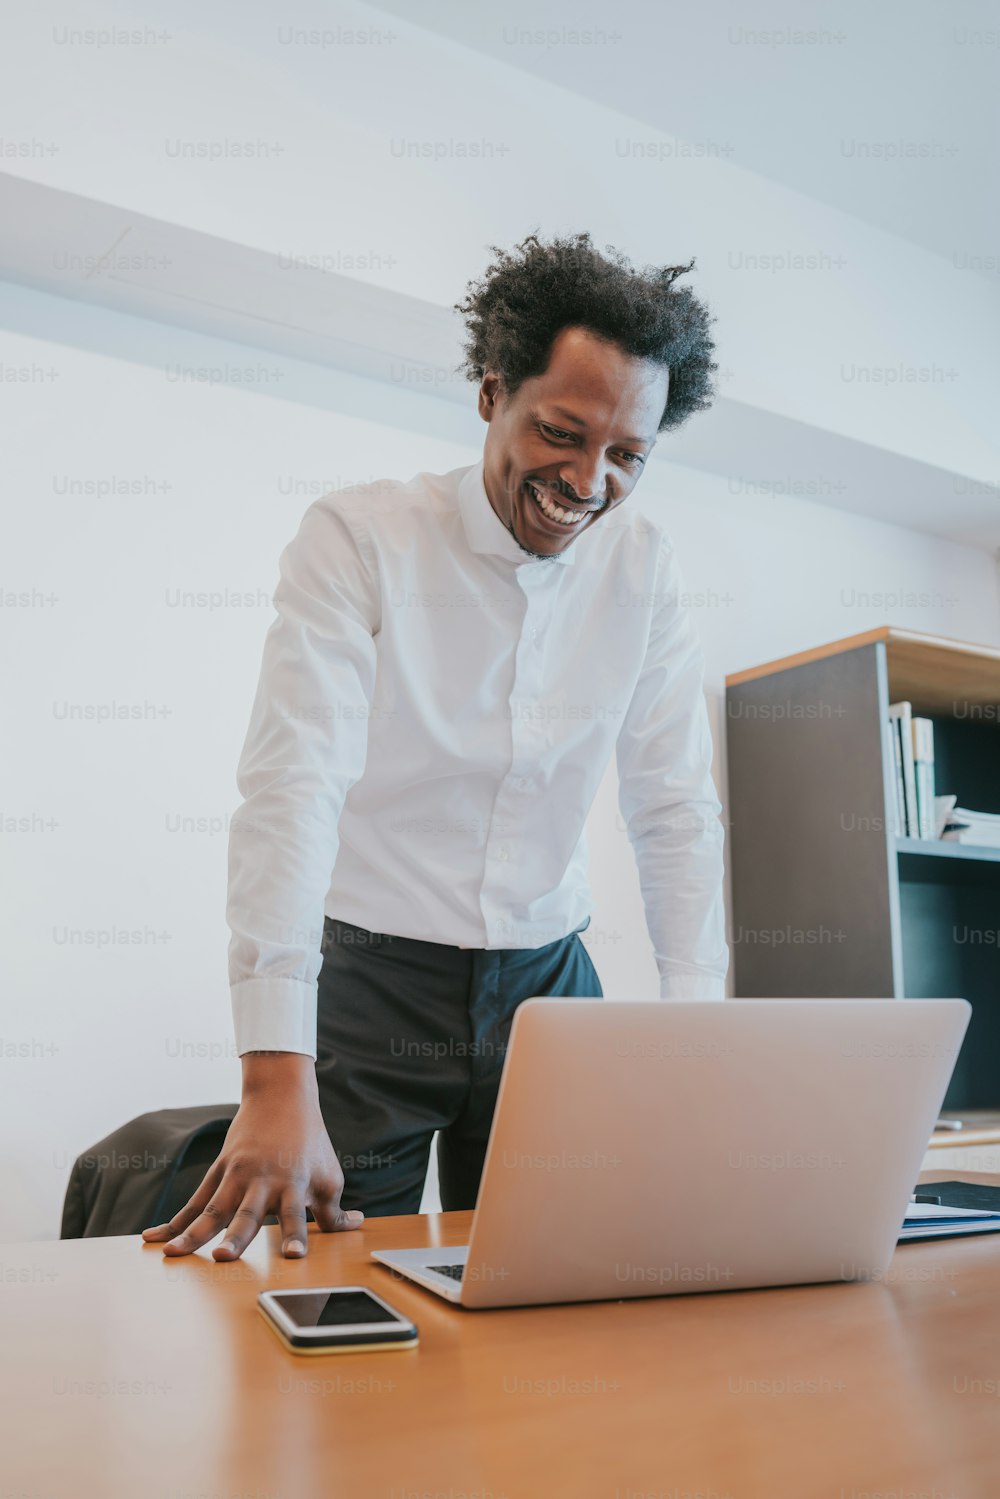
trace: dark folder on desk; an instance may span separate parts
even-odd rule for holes
[[[917,1192],[926,1199],[937,1199],[933,1201],[912,1202],[908,1207],[898,1242],[1000,1231],[1000,1188],[955,1181],[927,1183],[917,1188]]]

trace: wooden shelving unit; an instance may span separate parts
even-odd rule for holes
[[[956,793],[960,804],[1000,813],[1000,649],[884,627],[743,671],[726,678],[730,816],[729,851],[733,885],[732,955],[737,994],[785,997],[965,997],[974,1011],[946,1103],[951,1110],[1000,1108],[1000,850],[898,837],[895,831],[895,772],[888,716],[889,702],[909,699],[915,712],[934,719],[937,790]]]

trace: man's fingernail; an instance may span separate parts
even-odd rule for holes
[[[363,1212],[356,1210],[349,1210],[347,1214],[348,1217],[351,1221],[361,1223],[364,1218]]]
[[[304,1246],[299,1239],[291,1239],[287,1242],[286,1249],[286,1253],[299,1254],[304,1253]]]

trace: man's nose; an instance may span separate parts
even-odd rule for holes
[[[578,500],[585,502],[605,498],[605,485],[606,481],[605,466],[602,459],[598,457],[589,458],[583,454],[578,456],[561,466],[560,475],[561,480]]]

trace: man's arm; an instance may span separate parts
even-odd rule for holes
[[[282,553],[274,601],[279,615],[266,636],[258,690],[236,776],[244,800],[230,824],[227,919],[230,927],[229,970],[236,1039],[243,1066],[242,1100],[221,1153],[192,1197],[170,1222],[145,1230],[143,1237],[173,1255],[189,1254],[226,1228],[226,1240],[212,1252],[220,1260],[239,1257],[270,1211],[279,1214],[283,1254],[296,1257],[307,1253],[306,1206],[323,1231],[357,1228],[364,1215],[340,1209],[344,1178],[321,1115],[316,1078],[316,984],[322,961],[323,906],[338,848],[337,827],[346,792],[362,773],[367,751],[367,726],[376,668],[375,635],[381,624],[373,558],[329,496],[308,508],[296,537]]]
[[[619,805],[636,859],[649,933],[654,946],[662,999],[723,1000],[729,959],[725,930],[722,808],[711,775],[712,741],[703,691],[703,658],[690,616],[681,604],[681,581],[672,546],[664,536],[660,545],[647,652],[617,740],[616,759],[619,776]]]
[[[290,1051],[316,1056],[316,1010],[325,899],[338,849],[338,821],[348,791],[363,771],[367,751],[368,719],[376,672],[375,636],[381,624],[373,558],[365,554],[364,532],[355,532],[329,497],[310,506],[295,538],[282,554],[274,601],[279,615],[267,634],[259,684],[236,777],[244,801],[231,819],[227,912],[231,994],[237,1051]]]

